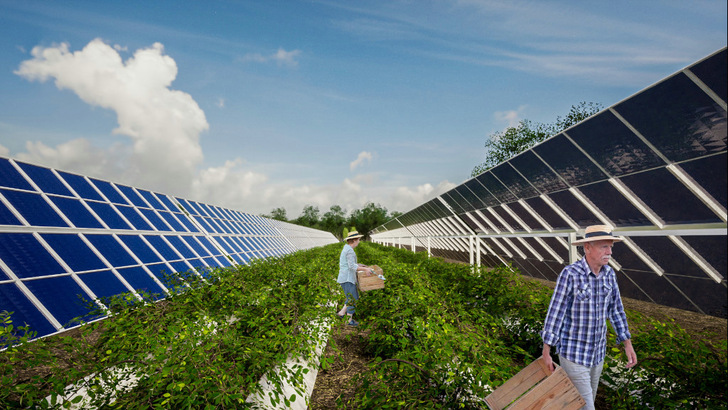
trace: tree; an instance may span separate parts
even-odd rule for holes
[[[263,214],[261,216],[272,219],[287,222],[287,217],[285,208],[281,207],[272,210],[270,214],[268,215]]]
[[[323,229],[333,233],[338,238],[340,238],[339,234],[340,235],[345,225],[346,219],[346,212],[341,206],[337,205],[331,205],[330,210],[325,213],[322,218],[320,224]]]
[[[349,219],[349,225],[355,226],[357,231],[364,236],[363,240],[367,240],[369,236],[370,231],[386,222],[390,219],[388,216],[387,209],[378,204],[370,202],[365,205],[364,208],[353,211]]]
[[[295,221],[296,224],[313,228],[318,228],[320,224],[319,209],[317,206],[310,205],[306,205],[303,209],[302,213]]]
[[[491,134],[485,144],[486,152],[486,160],[472,169],[471,176],[476,176],[532,147],[545,139],[562,131],[595,114],[603,109],[602,104],[591,102],[580,102],[578,105],[573,105],[565,117],[557,116],[556,122],[552,124],[546,123],[535,123],[528,120],[521,120],[516,127],[508,127],[505,131],[501,131]]]

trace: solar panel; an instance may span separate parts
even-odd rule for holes
[[[372,240],[392,245],[426,247],[433,254],[463,261],[479,261],[494,264],[510,262],[525,275],[554,280],[564,265],[578,257],[578,250],[569,244],[587,225],[602,224],[613,226],[626,240],[615,245],[613,263],[624,296],[723,317],[728,316],[726,303],[727,247],[726,202],[728,198],[726,138],[727,53],[725,48],[571,127],[528,150],[375,229]],[[470,243],[481,246],[478,253]]]
[[[209,277],[213,268],[247,264],[251,259],[272,257],[337,242],[336,238],[330,233],[133,187],[0,157],[0,311],[9,311],[15,328],[26,324],[41,337],[79,325],[78,320],[88,321],[99,318],[95,308],[106,298],[128,291],[139,297],[145,292],[156,299],[165,298],[169,291],[165,279],[166,274],[193,270],[203,277]]]

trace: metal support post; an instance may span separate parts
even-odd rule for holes
[[[572,244],[576,239],[576,234],[575,232],[573,233],[569,233],[568,239],[569,251],[569,263],[571,264],[577,261],[578,257],[577,246]]]

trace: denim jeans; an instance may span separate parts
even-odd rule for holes
[[[588,410],[594,410],[594,402],[597,394],[597,390],[604,363],[604,361],[593,367],[588,367],[569,361],[559,354],[559,360],[560,364],[587,404],[581,408]]]
[[[357,289],[356,284],[349,282],[341,283],[342,288],[346,296],[347,314],[352,315],[355,313],[356,302],[359,298]]]

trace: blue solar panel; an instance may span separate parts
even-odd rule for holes
[[[144,216],[157,230],[162,231],[170,231],[170,229],[158,215],[154,211],[150,209],[138,208],[138,209]]]
[[[142,197],[154,208],[160,210],[166,210],[162,204],[156,197],[152,192],[140,189],[136,189]]]
[[[97,298],[111,297],[112,296],[129,291],[119,279],[109,270],[108,270],[79,274],[79,278],[93,291]]]
[[[48,197],[72,223],[75,227],[82,228],[103,228],[103,226],[88,210],[81,202],[80,200],[70,198],[53,196],[49,195]]]
[[[198,213],[186,200],[179,198],[175,198],[180,205],[191,215],[198,215]]]
[[[123,196],[114,188],[112,184],[108,182],[95,179],[90,179],[93,183],[106,197],[110,202],[118,204],[129,205],[129,202],[123,198]]]
[[[183,231],[181,232],[185,231],[185,229],[181,223],[176,219],[172,213],[164,211],[159,211],[159,213],[164,220],[171,226],[172,231],[178,232]]]
[[[77,234],[42,234],[41,236],[61,258],[74,271],[86,271],[108,268]]]
[[[141,207],[149,207],[140,196],[130,187],[124,185],[116,184],[119,189],[133,205]]]
[[[15,327],[27,325],[31,325],[31,331],[36,331],[39,335],[43,335],[55,332],[56,328],[49,322],[18,288],[14,283],[8,284],[0,284],[0,306],[4,311],[12,312],[10,316],[14,326]]]
[[[161,260],[147,244],[142,240],[140,236],[136,235],[119,235],[119,240],[120,238],[125,245],[145,264],[150,263],[160,262]]]
[[[53,312],[53,316],[64,326],[71,326],[79,324],[77,318],[84,320],[91,320],[96,318],[90,314],[95,307],[89,304],[93,299],[69,276],[62,276],[29,281],[24,283],[33,293],[38,300],[48,309]]]
[[[7,159],[0,158],[0,186],[29,190],[35,190],[27,181]]]
[[[0,225],[22,225],[18,218],[14,216],[12,212],[0,201]]]
[[[214,256],[216,255],[220,255],[221,251],[214,245],[213,245],[207,237],[201,237],[197,238],[202,245],[208,250],[210,254]]]
[[[182,236],[183,240],[200,256],[209,256],[209,254],[200,243],[196,241],[195,237],[191,236]]]
[[[36,239],[33,234],[27,233],[0,233],[0,257],[14,274],[21,278],[26,278],[64,273],[65,271],[61,266]]]
[[[85,201],[92,209],[103,221],[110,229],[131,229],[131,227],[110,204],[92,201]]]
[[[81,198],[89,199],[94,200],[104,200],[95,189],[87,182],[83,176],[68,173],[60,171],[58,172],[64,180],[72,187]]]
[[[141,267],[132,267],[128,268],[117,269],[119,273],[135,290],[146,292],[158,299],[164,297],[164,291],[155,281],[145,269]]]
[[[43,192],[51,194],[55,194],[68,196],[72,196],[72,194],[50,169],[37,166],[25,163],[18,162],[18,164],[40,189]]]
[[[123,266],[136,265],[137,263],[131,256],[119,243],[113,236],[106,234],[90,234],[85,236],[110,264],[115,267]]]
[[[127,206],[117,205],[116,207],[122,214],[136,229],[141,230],[153,230],[152,226],[143,219],[140,214],[137,208]]]
[[[283,235],[280,231],[271,229],[266,219],[244,215],[239,212],[88,177],[0,158],[0,305],[0,310],[14,311],[12,318],[16,326],[28,321],[41,336],[67,328],[77,315],[89,321],[90,298],[107,297],[134,289],[148,291],[160,298],[168,295],[164,285],[165,275],[193,268],[205,277],[214,274],[216,268],[246,262],[258,254],[245,255],[248,250],[236,236],[242,234],[241,221],[252,221],[266,226],[266,233],[275,237]],[[297,249],[282,246],[283,242],[267,240],[269,254],[280,254]],[[323,245],[335,240],[331,234],[317,241],[310,241],[301,248]]]
[[[177,236],[167,236],[166,238],[173,247],[186,259],[193,258],[197,257],[188,246],[186,246],[182,240]]]
[[[174,204],[166,195],[158,194],[157,193],[157,198],[161,201],[166,208],[168,210],[172,212],[178,213],[181,211],[179,207]]]
[[[0,192],[23,217],[30,225],[43,226],[69,227],[64,221],[40,194],[18,191],[0,189]]]
[[[171,261],[180,259],[180,256],[176,254],[173,250],[164,240],[161,236],[149,235],[145,235],[144,237],[161,256],[168,261]]]

